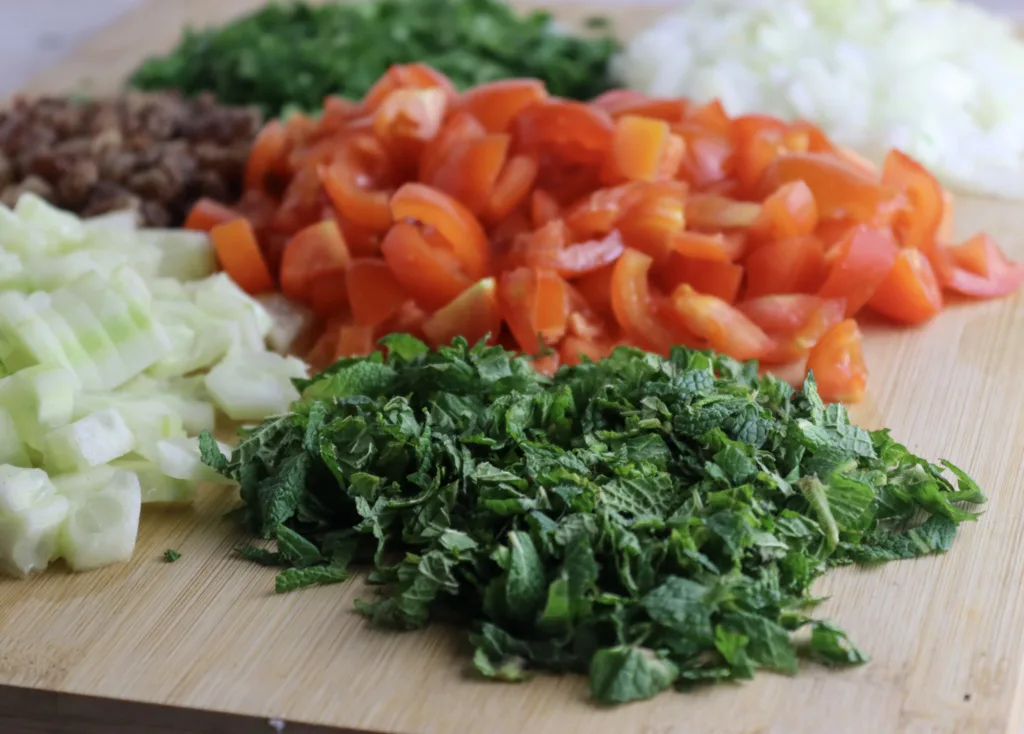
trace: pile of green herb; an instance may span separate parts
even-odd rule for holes
[[[381,597],[357,606],[377,624],[405,629],[422,627],[439,614],[471,626],[477,671],[494,679],[521,680],[533,669],[589,673],[593,699],[621,703],[701,681],[750,677],[758,667],[794,673],[800,655],[831,665],[857,664],[866,658],[835,625],[809,616],[811,583],[831,566],[908,558],[947,550],[960,522],[977,517],[958,505],[985,501],[977,485],[954,465],[943,464],[959,481],[956,490],[937,467],[912,454],[883,431],[869,432],[849,424],[843,406],[822,404],[810,377],[801,392],[728,358],[679,348],[667,359],[624,348],[599,364],[588,363],[545,378],[500,348],[457,342],[434,353],[411,336],[388,337],[389,356],[342,360],[311,381],[297,381],[304,395],[293,412],[246,431],[229,462],[204,435],[204,460],[241,485],[242,518],[254,532],[277,541],[277,550],[239,549],[252,560],[287,566],[277,578],[278,591],[345,579],[350,564],[372,564],[369,582],[383,585]]]
[[[317,111],[328,94],[360,98],[393,63],[424,62],[448,75],[459,89],[507,77],[535,77],[545,80],[552,94],[586,100],[613,86],[606,66],[619,45],[609,34],[586,38],[556,33],[546,12],[519,15],[500,0],[376,0],[372,2],[312,6],[304,3],[273,4],[223,27],[187,31],[178,47],[167,56],[148,59],[132,76],[129,84],[145,90],[176,88],[189,95],[211,90],[222,104],[260,105],[266,114],[275,115],[290,107]]]

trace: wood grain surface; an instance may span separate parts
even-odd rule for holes
[[[237,502],[233,490],[210,489],[193,508],[145,508],[136,556],[129,564],[75,576],[58,567],[30,581],[0,581],[0,732],[272,731],[270,719],[359,730],[409,732],[721,734],[1018,733],[1024,720],[1019,684],[1024,663],[1024,556],[1017,548],[1024,531],[1024,306],[1016,299],[952,307],[926,329],[869,328],[866,349],[871,375],[869,399],[854,410],[854,419],[871,426],[886,425],[913,450],[933,458],[946,457],[971,471],[991,496],[987,512],[976,526],[966,527],[949,555],[864,570],[844,569],[824,579],[817,591],[834,597],[821,610],[841,623],[873,658],[870,665],[839,673],[808,665],[796,678],[764,675],[744,685],[724,685],[691,694],[665,694],[652,701],[602,711],[588,704],[582,679],[544,677],[524,685],[491,684],[466,676],[468,653],[464,634],[441,628],[402,634],[372,630],[352,609],[353,598],[371,593],[360,581],[274,596],[272,572],[232,557],[230,550],[242,538],[221,516]],[[68,62],[37,77],[31,91],[112,90],[143,55],[170,48],[184,23],[218,22],[257,4],[252,0],[153,0],[80,48]],[[957,202],[960,235],[986,228],[1016,257],[1024,259],[1024,206],[964,199]],[[653,17],[649,6],[614,11],[625,33]],[[585,11],[577,4],[558,13],[569,21]],[[167,547],[183,554],[172,566],[161,559]]]

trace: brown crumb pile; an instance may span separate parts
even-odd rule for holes
[[[174,93],[129,93],[115,98],[84,101],[64,97],[16,98],[7,109],[0,111],[0,201],[12,207],[22,193],[30,190],[59,207],[86,217],[129,208],[136,210],[142,225],[160,227],[181,225],[192,203],[201,196],[232,203],[241,195],[243,173],[250,147],[262,121],[257,109],[219,106],[210,95],[187,100]]]

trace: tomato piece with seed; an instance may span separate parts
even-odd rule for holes
[[[504,272],[498,281],[498,293],[501,312],[520,349],[526,354],[538,354],[542,344],[554,344],[564,336],[566,328],[568,297],[567,284],[555,272],[524,267]]]
[[[897,322],[913,325],[924,323],[939,313],[943,305],[942,290],[930,262],[922,251],[911,248],[900,249],[890,271],[868,303],[871,309]]]
[[[642,347],[661,354],[666,354],[677,341],[672,331],[660,321],[653,306],[648,280],[653,260],[638,250],[626,249],[614,266],[611,281],[611,308],[618,324],[627,336]]]
[[[407,183],[398,189],[390,200],[391,214],[395,221],[411,219],[432,227],[447,241],[465,273],[471,278],[481,279],[489,269],[489,247],[487,237],[480,223],[470,210],[455,198],[437,189],[418,183]]]
[[[822,285],[826,272],[824,245],[817,237],[810,235],[791,238],[763,245],[750,253],[746,259],[747,279],[746,298],[755,298],[769,294],[814,291]]]
[[[758,239],[766,241],[774,241],[813,234],[818,224],[817,206],[812,191],[802,180],[785,183],[765,199],[759,217],[752,224],[752,234]]]
[[[282,256],[280,272],[280,285],[282,293],[288,298],[300,302],[308,302],[310,284],[329,278],[339,280],[338,287],[344,291],[345,270],[351,257],[339,227],[334,220],[325,220],[309,226],[301,230],[288,240]]]
[[[385,322],[397,314],[410,297],[384,260],[365,258],[357,258],[350,262],[345,273],[346,287],[349,295],[353,320],[357,324],[375,327]]]
[[[711,348],[741,361],[757,359],[770,352],[773,347],[772,339],[741,311],[722,300],[713,296],[699,293],[690,286],[683,284],[672,293],[672,306],[692,333],[706,340]]]
[[[1009,260],[992,238],[985,234],[978,234],[962,244],[945,249],[953,265],[946,288],[961,295],[977,298],[991,298],[1004,296],[1016,292],[1024,282],[1024,267],[1020,263]]]
[[[381,244],[381,252],[385,261],[399,283],[425,308],[434,310],[446,304],[474,282],[461,270],[459,261],[447,248],[432,245],[416,226],[400,221],[390,229]]]

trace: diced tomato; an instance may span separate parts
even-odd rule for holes
[[[436,136],[425,144],[421,152],[418,170],[420,182],[431,182],[435,179],[438,170],[445,162],[449,156],[449,151],[462,144],[472,140],[485,137],[486,131],[479,121],[473,116],[466,112],[459,111],[450,116]]]
[[[496,282],[494,278],[486,278],[475,284],[426,319],[422,325],[423,332],[434,346],[448,344],[457,336],[461,335],[472,345],[487,336],[496,339],[502,320],[499,306]]]
[[[448,101],[447,91],[438,87],[423,89],[413,89],[409,88],[397,89],[389,93],[375,110],[373,118],[373,128],[376,135],[393,142],[403,140],[427,141],[433,139],[437,134],[444,120]]]
[[[652,181],[662,177],[669,178],[675,175],[681,160],[681,146],[673,157],[670,141],[672,136],[668,123],[658,119],[626,115],[616,120],[611,150],[613,170],[620,176],[628,180],[639,180]]]
[[[933,318],[943,307],[942,291],[928,258],[919,249],[907,248],[899,251],[894,265],[868,303],[869,307],[893,320],[908,324],[920,324]]]
[[[758,187],[764,197],[776,191],[784,184],[802,180],[813,193],[819,217],[826,218],[847,216],[858,222],[873,223],[886,216],[891,217],[899,207],[899,192],[874,180],[861,171],[831,156],[819,153],[793,153],[779,156],[770,163],[763,174]]]
[[[730,234],[706,234],[688,231],[683,231],[673,234],[671,241],[673,251],[686,257],[724,262],[732,262],[741,258],[745,249],[745,239],[742,235]]]
[[[679,285],[688,284],[701,293],[714,296],[732,304],[737,299],[744,275],[744,267],[733,263],[702,259],[687,258],[674,252],[669,260],[662,266],[658,267],[653,275],[654,281],[666,292],[673,292]]]
[[[672,294],[672,304],[688,329],[694,334],[706,340],[711,348],[724,353],[738,360],[757,359],[770,352],[773,347],[772,339],[742,312],[719,298],[697,292],[691,286],[683,284]]]
[[[214,226],[209,233],[219,262],[224,271],[245,291],[253,296],[273,289],[274,283],[260,249],[251,225],[244,219],[239,218]]]
[[[522,267],[502,273],[499,282],[499,296],[502,315],[521,350],[528,354],[539,354],[540,344],[554,344],[563,337],[566,327],[568,290],[565,283],[555,272]]]
[[[491,222],[503,220],[528,198],[539,171],[539,165],[534,157],[519,155],[509,159],[500,173],[492,188],[484,216]]]
[[[388,70],[365,95],[362,101],[362,109],[369,111],[374,111],[383,104],[392,92],[401,89],[425,89],[438,88],[444,91],[449,99],[454,100],[456,96],[455,88],[449,79],[441,73],[422,63],[403,64],[392,65]]]
[[[894,223],[894,229],[898,242],[905,247],[912,247],[929,253],[936,245],[936,240],[943,217],[944,204],[943,189],[936,179],[919,163],[898,150],[891,150],[886,159],[882,173],[882,183],[904,192],[909,201],[909,206],[897,214]]]
[[[685,204],[685,216],[687,228],[703,232],[717,233],[727,229],[737,229],[749,227],[755,223],[761,214],[762,206],[755,203],[738,201],[712,194],[696,194],[687,198]]]
[[[568,335],[562,340],[559,351],[561,363],[565,365],[572,366],[580,364],[584,357],[591,361],[596,362],[608,356],[611,352],[609,345],[599,342],[572,335]]]
[[[807,363],[807,369],[813,373],[822,399],[831,402],[858,402],[865,393],[868,374],[863,356],[861,332],[853,319],[847,319],[833,327],[824,335],[811,350]]]
[[[185,229],[210,232],[215,226],[240,218],[240,213],[220,203],[208,198],[201,198],[195,202],[188,215],[183,226]]]
[[[626,335],[638,345],[655,352],[666,354],[677,340],[673,332],[660,322],[652,305],[648,279],[653,260],[640,251],[627,248],[616,263],[612,272],[611,287],[611,307],[618,324]]]
[[[556,352],[554,353],[536,357],[531,360],[532,367],[538,372],[549,377],[554,376],[560,366],[560,354]]]
[[[282,258],[280,273],[280,284],[282,292],[287,298],[300,302],[308,302],[310,283],[321,278],[331,278],[338,281],[338,288],[344,291],[345,269],[351,258],[338,225],[334,220],[327,220],[309,226],[295,234],[286,244]]]
[[[537,154],[554,152],[565,160],[578,163],[600,163],[611,148],[614,128],[611,118],[603,110],[577,102],[562,100],[548,99],[529,105],[517,115],[512,126],[516,143],[522,150]]]
[[[537,102],[547,99],[548,95],[543,81],[535,79],[505,79],[479,85],[463,93],[458,104],[458,109],[473,115],[489,133],[502,133],[507,132],[512,122],[524,109]]]
[[[813,291],[821,286],[826,274],[824,246],[817,237],[810,235],[782,240],[763,245],[749,254],[746,260],[747,276],[746,298],[756,298],[764,295]]]
[[[489,205],[493,189],[505,163],[510,142],[509,136],[504,134],[494,134],[460,141],[450,146],[432,178],[426,182],[460,201],[474,214],[479,215]]]
[[[804,357],[823,334],[843,320],[845,316],[845,303],[842,299],[828,300],[805,294],[785,294],[764,296],[736,304],[737,308],[775,340],[774,348],[761,357],[762,361],[772,364],[785,364]]]
[[[360,258],[351,261],[345,272],[345,281],[351,305],[352,317],[356,324],[375,327],[385,322],[399,312],[409,298],[409,294],[394,275],[386,262],[378,259]]]
[[[641,199],[627,209],[617,223],[618,229],[626,245],[651,257],[656,264],[663,264],[674,250],[675,237],[683,232],[685,224],[684,204],[677,198],[670,196],[652,196]]]
[[[562,220],[555,220],[527,235],[520,242],[523,252],[523,260],[526,265],[536,268],[553,270],[566,278],[577,277],[600,269],[614,262],[625,249],[619,233],[614,231],[603,238],[574,244],[569,243],[570,233]]]
[[[372,327],[346,324],[339,327],[335,353],[335,359],[347,357],[366,356],[375,351],[375,341]]]
[[[478,279],[484,276],[489,268],[489,249],[486,234],[476,217],[459,201],[437,189],[417,183],[407,183],[397,190],[390,200],[391,213],[395,221],[413,219],[436,229],[449,244],[461,267],[470,278]]]
[[[576,290],[585,300],[592,310],[599,314],[607,316],[612,314],[611,297],[614,265],[609,265],[588,274],[574,281],[574,286]]]
[[[696,130],[683,126],[673,127],[673,132],[681,136],[685,144],[685,151],[678,177],[698,188],[704,188],[728,178],[734,163],[734,147],[727,135],[711,133],[703,130]]]
[[[758,218],[752,224],[753,233],[756,238],[767,241],[775,241],[813,234],[818,224],[817,206],[813,194],[807,184],[799,180],[782,185],[765,199]]]
[[[561,218],[561,210],[558,203],[552,196],[542,189],[534,189],[531,195],[530,204],[530,214],[532,223],[535,228],[539,228],[550,222]]]
[[[356,182],[356,174],[346,169],[340,163],[327,167],[321,166],[318,170],[320,180],[327,194],[340,213],[355,224],[372,232],[385,232],[391,224],[392,220],[389,202],[391,197],[387,191],[368,189],[358,186]]]
[[[381,252],[385,261],[399,283],[424,307],[433,310],[447,304],[472,284],[472,280],[461,270],[459,262],[450,251],[431,245],[415,225],[399,222],[391,228],[381,244]]]
[[[895,264],[898,250],[888,231],[861,226],[851,231],[837,247],[829,265],[829,273],[825,281],[818,291],[819,296],[825,298],[845,298],[848,317],[853,316],[870,300]]]
[[[1008,295],[1018,290],[1024,282],[1024,267],[1019,263],[1010,261],[991,238],[984,234],[978,234],[961,245],[950,247],[947,251],[954,265],[946,288],[961,295],[977,298],[990,298]]]
[[[271,174],[283,175],[287,173],[287,157],[289,149],[288,138],[285,126],[280,120],[270,120],[259,132],[255,139],[247,161],[244,177],[245,187],[249,190],[265,191],[268,187],[267,177]]]

